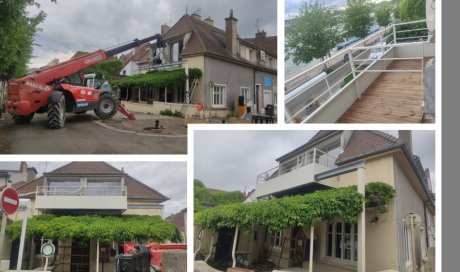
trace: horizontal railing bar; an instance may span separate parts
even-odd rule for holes
[[[415,44],[419,44],[428,43],[425,41],[418,41],[420,42],[403,43],[395,44],[377,45],[368,46],[362,47],[354,47],[347,49],[351,51],[352,51],[368,49],[381,48],[385,48],[390,47],[388,48],[401,47],[405,47],[410,46]]]
[[[419,23],[426,22],[426,19],[422,19],[422,20],[408,22],[404,22],[392,24],[395,26],[404,25],[414,24]]]
[[[409,57],[405,58],[381,58],[377,59],[378,61],[383,60],[420,60],[424,58],[422,57]],[[353,59],[353,61],[363,61],[374,60],[376,59]]]
[[[422,38],[426,38],[429,36],[413,36],[411,37],[397,38],[397,40],[406,40],[411,39]]]
[[[423,70],[356,70],[359,72],[405,72],[412,73],[419,72],[423,72]]]
[[[428,30],[428,28],[421,28],[417,29],[403,30],[397,30],[396,33],[400,33],[411,32],[425,30],[429,31]]]

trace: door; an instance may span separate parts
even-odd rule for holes
[[[263,105],[264,109],[268,104],[273,105],[272,93],[271,90],[264,90]]]
[[[10,258],[10,264],[9,269],[16,269],[17,267],[17,262],[19,250],[20,241],[19,239],[15,239],[12,243],[11,247]]]
[[[231,254],[232,247],[235,230],[234,228],[223,228],[219,230],[219,232],[218,239],[216,245],[214,261],[218,262],[219,261],[231,260],[232,259]]]
[[[90,270],[90,245],[89,241],[80,241],[72,240],[71,253],[71,259],[70,272],[89,272]]]

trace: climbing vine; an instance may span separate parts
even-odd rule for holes
[[[44,214],[33,217],[28,221],[26,235],[28,237],[43,237],[53,239],[60,239],[73,238],[82,240],[93,239],[99,239],[104,242],[131,240],[148,241],[155,241],[159,242],[167,240],[176,241],[180,239],[177,235],[176,227],[170,223],[165,221],[158,216],[122,215],[124,216],[100,216],[94,215],[72,216],[57,216]],[[6,228],[8,232],[14,239],[20,238],[21,232],[22,220],[15,222]]]
[[[387,207],[396,194],[396,190],[391,186],[385,183],[381,182],[373,182],[366,185],[366,189],[365,198],[366,208],[374,208],[380,212],[380,213],[384,213],[388,211]]]
[[[281,230],[292,226],[307,227],[324,220],[331,221],[335,216],[343,218],[345,222],[354,223],[363,209],[363,201],[365,201],[366,206],[378,208],[381,213],[392,198],[391,193],[393,189],[391,186],[381,182],[366,184],[366,199],[358,192],[356,186],[346,187],[314,192],[309,194],[255,202],[251,203],[236,203],[218,206],[214,208],[201,210],[195,214],[195,224],[204,229],[218,229],[224,227],[237,227],[249,229],[252,224],[261,224],[266,226],[271,230]]]
[[[171,86],[180,86],[185,84],[186,78],[185,69],[179,69],[171,71],[152,71],[145,74],[141,74],[132,76],[117,80],[111,80],[109,81],[112,86],[124,87],[137,86],[142,87],[146,87],[150,86],[159,88]],[[189,79],[191,83],[194,79],[198,79],[202,77],[202,70],[195,68],[191,68],[189,71]]]

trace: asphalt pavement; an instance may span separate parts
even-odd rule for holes
[[[14,123],[8,114],[2,114],[2,118],[0,121],[0,154],[186,154],[187,150],[187,145],[186,128],[182,135],[163,135],[144,133],[137,133],[133,131],[116,129],[106,124],[101,124],[93,114],[84,114],[80,115],[70,114],[66,114],[66,123],[63,129],[48,129],[46,114],[36,114],[30,123],[18,125]],[[152,120],[156,117],[152,116]],[[123,122],[131,122],[126,120]]]

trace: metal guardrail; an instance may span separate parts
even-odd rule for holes
[[[36,190],[36,196],[97,196],[127,196],[127,186],[84,186],[86,187],[80,186],[38,186]]]
[[[282,163],[278,166],[268,170],[257,176],[257,184],[261,183],[280,176],[310,164],[315,163],[324,165],[331,168],[335,167],[335,163],[336,159],[335,157],[325,152],[315,148],[313,148]]]
[[[399,27],[406,27],[423,23],[427,20],[418,20],[420,21],[407,22],[394,24],[378,31],[363,40],[356,43],[350,47],[342,50],[328,59],[286,80],[286,84],[304,75],[314,71],[326,64],[335,64],[345,61],[344,52],[348,57],[348,63],[345,63],[329,74],[323,79],[310,86],[303,92],[303,95],[298,95],[296,99],[304,99],[304,105],[293,110],[288,110],[295,107],[288,104],[299,104],[299,100],[295,101],[295,99],[286,104],[286,122],[295,122],[307,123],[310,115],[317,111],[320,107],[334,96],[359,78],[359,75],[364,72],[421,72],[423,77],[424,45],[429,35],[418,35],[417,33],[428,31],[427,27],[421,28],[418,26],[414,29],[406,29],[398,30]],[[378,61],[393,60],[402,60],[404,59],[421,59],[422,63],[422,70],[406,70],[368,69]],[[420,57],[408,58],[382,58],[385,54],[394,48],[413,45],[415,43],[421,43],[422,52]],[[377,48],[381,48],[385,51],[377,59],[365,58],[366,54]],[[350,65],[350,72],[334,80],[330,80],[339,72],[345,70],[347,65]],[[314,88],[320,89],[321,91],[309,94],[308,91]],[[417,35],[400,37],[414,31]],[[352,79],[345,84],[345,79],[352,74]],[[416,42],[407,42],[407,40],[416,40]],[[390,41],[383,45],[382,42]],[[372,43],[375,45],[365,46]],[[354,64],[358,64],[357,68]]]

